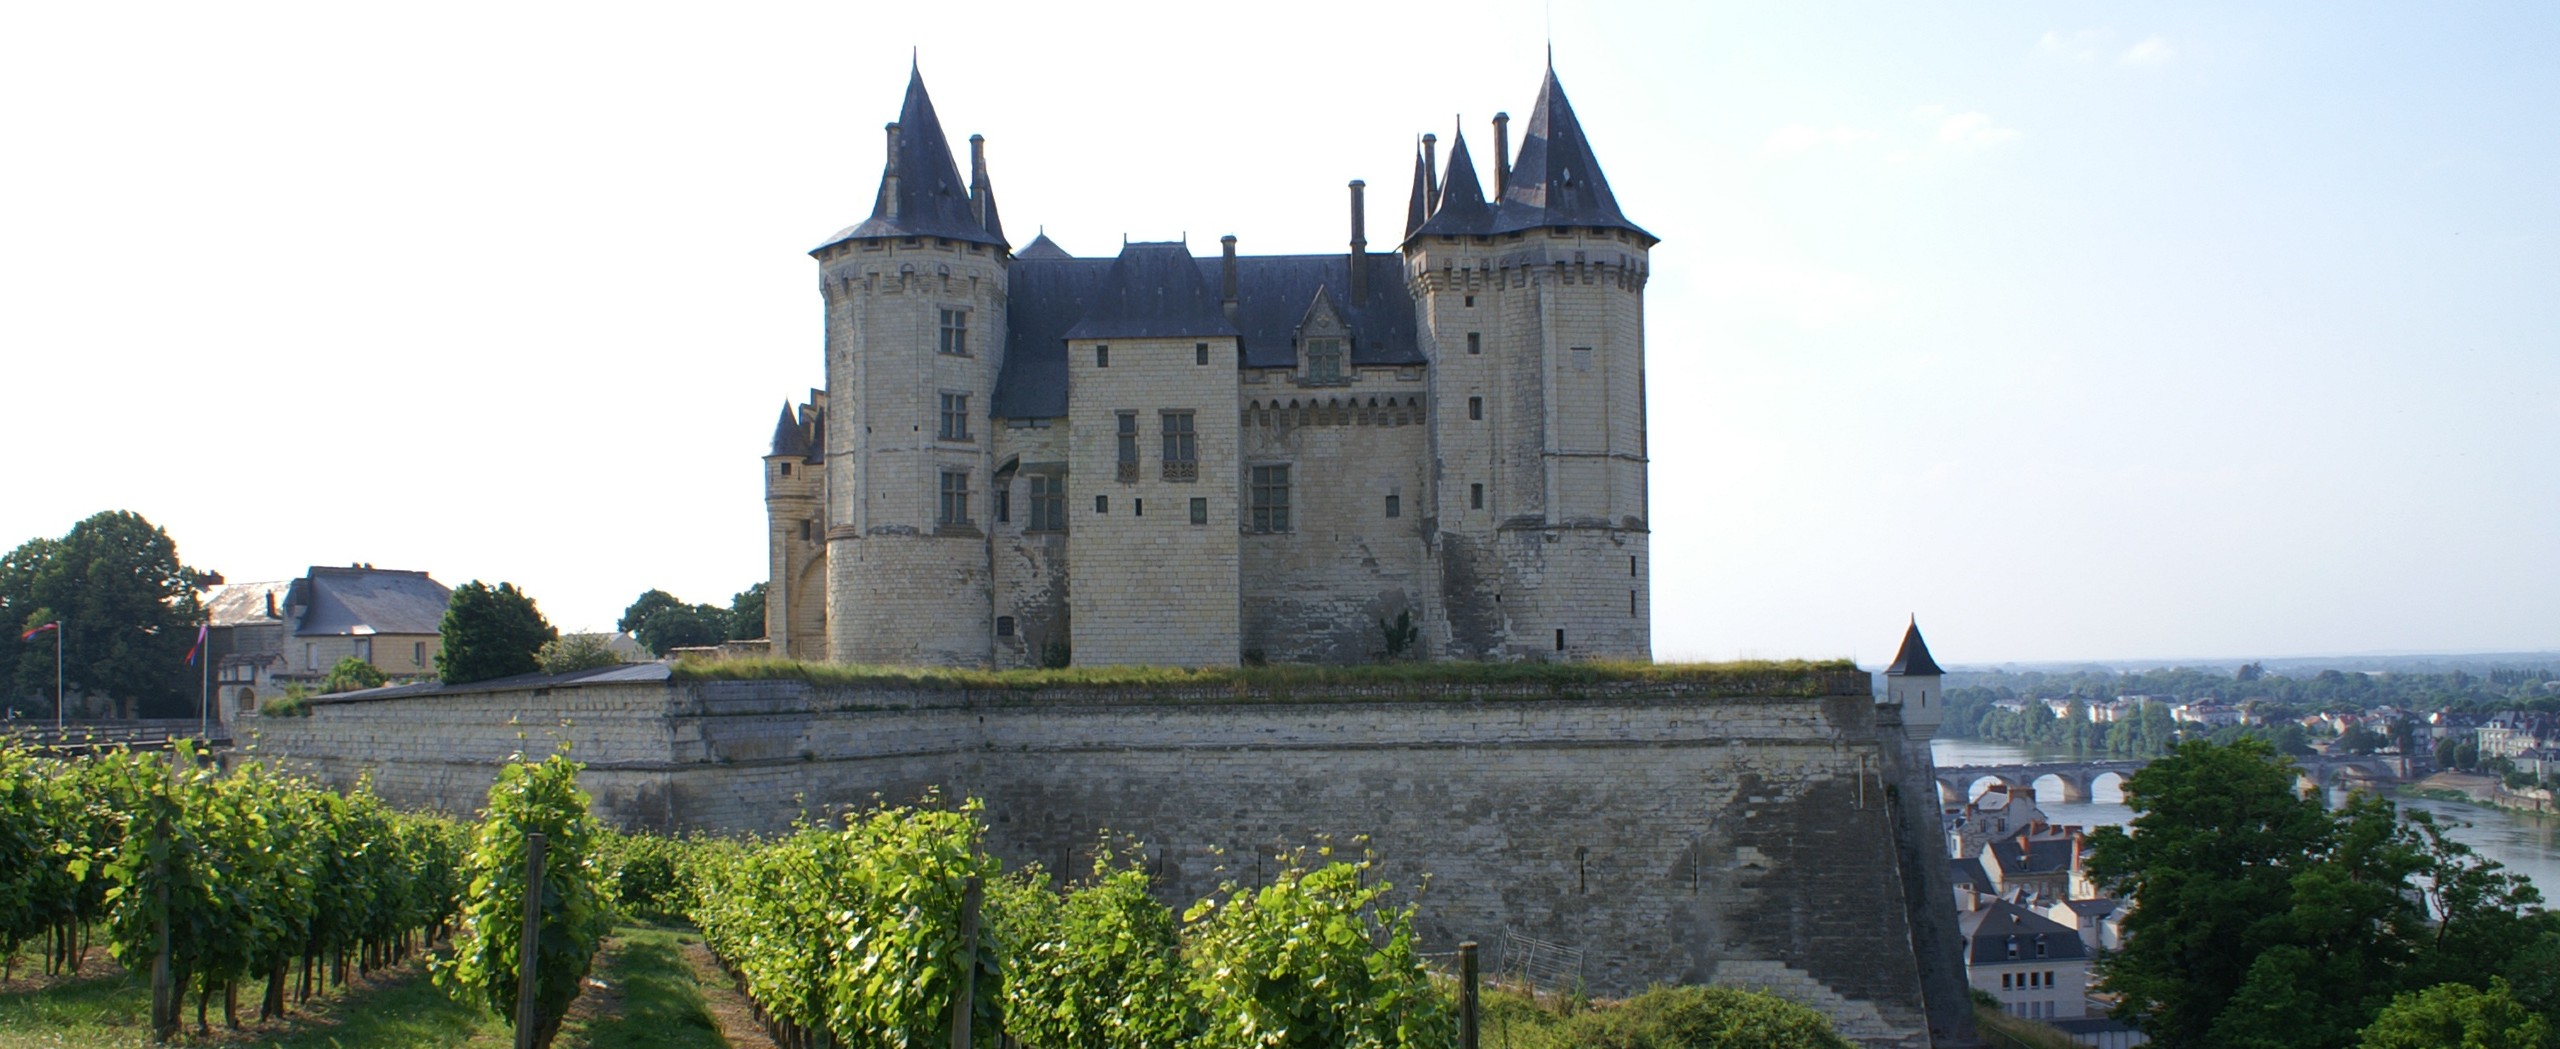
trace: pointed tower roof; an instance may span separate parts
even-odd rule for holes
[[[1007,247],[994,218],[992,197],[987,198],[988,219],[982,223],[973,210],[969,184],[964,182],[919,71],[913,68],[893,137],[894,141],[870,219],[833,235],[816,250],[822,250],[855,238],[930,236]]]
[[[1066,259],[1074,257],[1054,241],[1047,237],[1044,230],[1035,236],[1035,240],[1015,253],[1016,259]]]
[[[1944,673],[1932,658],[1917,626],[1915,617],[1908,627],[1894,662],[1886,670],[1887,676],[1938,676]]]
[[[1498,232],[1557,226],[1614,227],[1655,239],[1623,216],[1551,63],[1530,117],[1499,208]]]
[[[1457,133],[1448,163],[1438,210],[1413,235],[1465,235],[1493,233],[1496,214],[1487,203],[1462,131]]]
[[[1217,292],[1210,286],[1183,242],[1133,242],[1124,246],[1080,320],[1063,334],[1063,339],[1237,337],[1237,330],[1224,315]]]
[[[796,456],[806,455],[807,441],[804,429],[796,418],[790,403],[786,400],[781,409],[780,417],[773,434],[769,457]]]
[[[1409,238],[1417,232],[1429,217],[1428,203],[1431,175],[1419,145],[1417,145],[1411,191],[1409,199],[1405,237]]]

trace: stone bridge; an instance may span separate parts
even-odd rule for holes
[[[2149,759],[2116,760],[2066,761],[1990,766],[1945,767],[1936,770],[1942,802],[1960,804],[1970,799],[1974,787],[1986,780],[1996,780],[2014,789],[2033,794],[2037,782],[2049,777],[2058,781],[2062,802],[2083,803],[2091,800],[2094,783],[2110,775],[2124,780],[2149,763]],[[2312,756],[2293,759],[2307,789],[2352,782],[2404,778],[2407,773],[2400,758],[2388,756]]]

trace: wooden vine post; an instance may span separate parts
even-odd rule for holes
[[[152,972],[152,1021],[154,1042],[165,1043],[175,1035],[179,1022],[179,1005],[173,993],[171,966],[171,938],[168,879],[168,855],[172,847],[170,825],[164,814],[157,822],[155,830],[161,845],[160,854],[155,863],[155,893],[156,949]]]
[[[516,1049],[535,1049],[539,1019],[536,998],[538,974],[538,950],[541,915],[546,837],[540,831],[527,834],[526,883],[523,926],[518,954],[519,982],[516,1016]]]
[[[1470,941],[1459,945],[1459,1049],[1479,1049],[1478,1001],[1479,968],[1477,943]]]
[[[972,1036],[971,1025],[974,1004],[979,914],[982,901],[982,884],[974,875],[967,882],[961,911],[959,936],[965,952],[955,991],[950,1036],[950,1049],[970,1049]]]

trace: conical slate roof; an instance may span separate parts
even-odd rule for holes
[[[1428,165],[1418,145],[1417,148],[1404,237],[1409,238],[1417,232],[1429,217],[1428,201],[1431,176]]]
[[[1487,204],[1462,131],[1457,134],[1447,167],[1438,209],[1415,234],[1444,235],[1482,234],[1492,232],[1496,214]]]
[[[1894,662],[1886,670],[1887,676],[1940,676],[1944,673],[1934,661],[1917,627],[1915,618],[1908,627]]]
[[[972,209],[969,183],[964,181],[919,72],[913,67],[897,126],[895,154],[889,158],[870,218],[829,238],[818,250],[855,238],[930,236],[1007,247],[994,216],[991,191],[987,197],[988,219],[982,222]]]
[[[1550,65],[1536,101],[1498,209],[1496,232],[1545,227],[1570,226],[1621,228],[1654,239],[1624,217],[1557,76]]]
[[[791,406],[787,401],[783,404],[773,436],[769,456],[773,457],[805,455],[808,449],[804,429],[796,418]]]

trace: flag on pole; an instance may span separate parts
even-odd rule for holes
[[[186,663],[191,666],[195,665],[198,657],[205,646],[209,630],[209,625],[200,623],[198,637],[186,654]]]
[[[21,637],[21,641],[31,641],[41,634],[58,631],[61,625],[59,621],[55,621],[36,626],[25,631]]]

